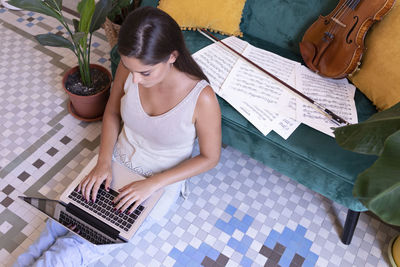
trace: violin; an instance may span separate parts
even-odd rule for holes
[[[342,78],[352,74],[359,69],[360,61],[364,51],[364,39],[369,28],[377,21],[381,20],[385,14],[387,14],[394,5],[395,0],[340,0],[339,3],[329,15],[325,16],[320,16],[306,31],[300,44],[300,52],[307,67],[313,71],[323,76],[331,78]]]

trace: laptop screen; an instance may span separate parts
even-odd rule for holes
[[[119,243],[124,242],[112,233],[110,234],[108,227],[102,228],[101,226],[91,223],[85,215],[83,219],[78,212],[74,211],[74,207],[69,207],[58,201],[49,199],[29,197],[19,197],[23,200],[32,206],[48,216],[58,222],[69,230],[80,236],[85,239],[94,244],[106,244]]]
[[[55,216],[56,207],[59,206],[63,206],[58,201],[54,200],[38,198],[28,197],[20,197],[20,198],[34,207],[40,211],[44,213],[55,220],[58,221],[58,220]]]

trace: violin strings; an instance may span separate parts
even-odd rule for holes
[[[336,18],[342,16],[337,14],[342,13],[342,12],[344,8],[345,10],[346,6],[349,6],[349,2],[351,2],[354,0],[345,0],[347,1],[343,3],[332,17]]]
[[[332,17],[336,19],[341,17],[344,9],[346,9],[346,7],[348,4],[348,2],[354,1],[352,0],[346,0],[339,8]],[[330,35],[334,35],[334,32],[337,27],[337,25],[335,22],[332,26],[332,23],[331,26],[328,32]]]
[[[346,2],[342,4],[340,8],[337,11],[332,17],[339,20],[340,21],[343,17],[347,16],[349,12],[350,12],[356,8],[360,1],[361,0],[346,0]],[[337,23],[335,23],[330,29],[328,32],[330,33],[328,34],[334,35],[336,31],[337,27]]]

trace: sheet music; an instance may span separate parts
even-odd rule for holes
[[[196,52],[193,56],[210,80],[211,85],[216,93],[228,102],[263,134],[267,135],[272,129],[286,140],[300,124],[304,123],[333,137],[332,127],[338,127],[320,112],[317,108],[286,87],[252,65],[221,44],[215,43]],[[223,42],[275,76],[311,98],[318,103],[351,123],[357,123],[357,115],[354,101],[355,87],[348,83],[346,79],[337,80],[324,78],[310,71],[299,63],[253,46],[236,37],[230,37],[223,40]]]
[[[323,78],[317,74],[311,71],[304,66],[300,66],[298,69],[296,78],[298,90],[300,91],[324,107],[330,110],[350,123],[356,123],[358,122],[356,109],[354,101],[355,87],[348,83],[346,79],[337,80],[333,79]],[[310,126],[331,136],[334,136],[331,127],[339,127],[331,121],[313,106],[298,97],[297,104],[297,116],[300,121]]]
[[[224,48],[222,44],[214,43],[198,51],[192,55],[195,60],[199,65],[210,81],[211,86],[217,94],[218,94],[222,85],[238,59],[238,55],[236,55],[231,51],[226,48]],[[248,43],[235,37],[229,37],[223,40],[225,43],[241,52],[244,50]]]
[[[250,103],[245,99],[243,99],[232,94],[233,95],[227,95],[227,98],[223,98],[230,104],[251,123],[264,135],[267,135],[272,129],[272,120],[274,119],[269,112]]]
[[[284,139],[286,140],[296,129],[296,128],[302,123],[289,117],[279,116],[274,122],[273,130],[278,134]]]
[[[233,36],[232,36],[222,40],[222,42],[226,44],[236,51],[242,54],[244,50],[245,50],[247,46],[251,46],[250,45],[249,43],[238,38]],[[220,46],[222,46],[229,51],[234,54],[235,54],[237,58],[239,56],[234,53],[234,52],[222,45]]]
[[[296,74],[296,68],[301,65],[300,63],[280,56],[265,50],[249,45],[244,52],[243,55],[258,65],[283,81],[294,87],[296,86],[295,80]],[[291,109],[290,117],[285,116],[276,112],[274,114],[274,120],[272,121],[272,125],[273,130],[286,140],[301,123],[295,120],[296,116],[295,114],[296,108],[296,97],[291,94],[286,94],[288,99],[287,105],[285,108]],[[284,88],[286,91],[290,89]]]
[[[271,108],[281,109],[282,104],[281,100],[287,102],[287,100],[285,92],[281,85],[274,81],[268,78],[262,73],[247,63],[240,60],[236,63],[234,68],[224,83],[220,91],[220,95],[224,98],[231,97],[234,95],[240,97],[240,96],[244,97],[252,103],[262,102],[263,103]]]
[[[240,58],[234,66],[232,71],[229,75],[222,87],[219,93],[221,97],[226,98],[233,95],[247,100],[249,104],[263,108],[267,107],[269,109],[294,119],[296,118],[296,114],[295,109],[292,109],[290,103],[292,96],[286,87],[244,60]],[[268,71],[277,76],[285,82],[289,84],[294,84],[296,66],[300,63],[283,58],[279,56],[275,56],[271,53],[262,51],[261,49],[248,45],[243,54],[251,60]]]
[[[294,87],[295,85],[295,77],[296,67],[300,65],[300,63],[280,56],[276,54],[270,52],[256,47],[249,44],[247,48],[244,50],[243,55],[258,65],[283,81]]]

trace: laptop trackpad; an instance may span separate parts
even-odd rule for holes
[[[145,177],[133,172],[133,171],[117,162],[113,161],[112,164],[112,173],[113,177],[111,185],[111,189],[112,188],[116,191],[121,188],[128,184],[132,183],[132,182],[145,179]]]

